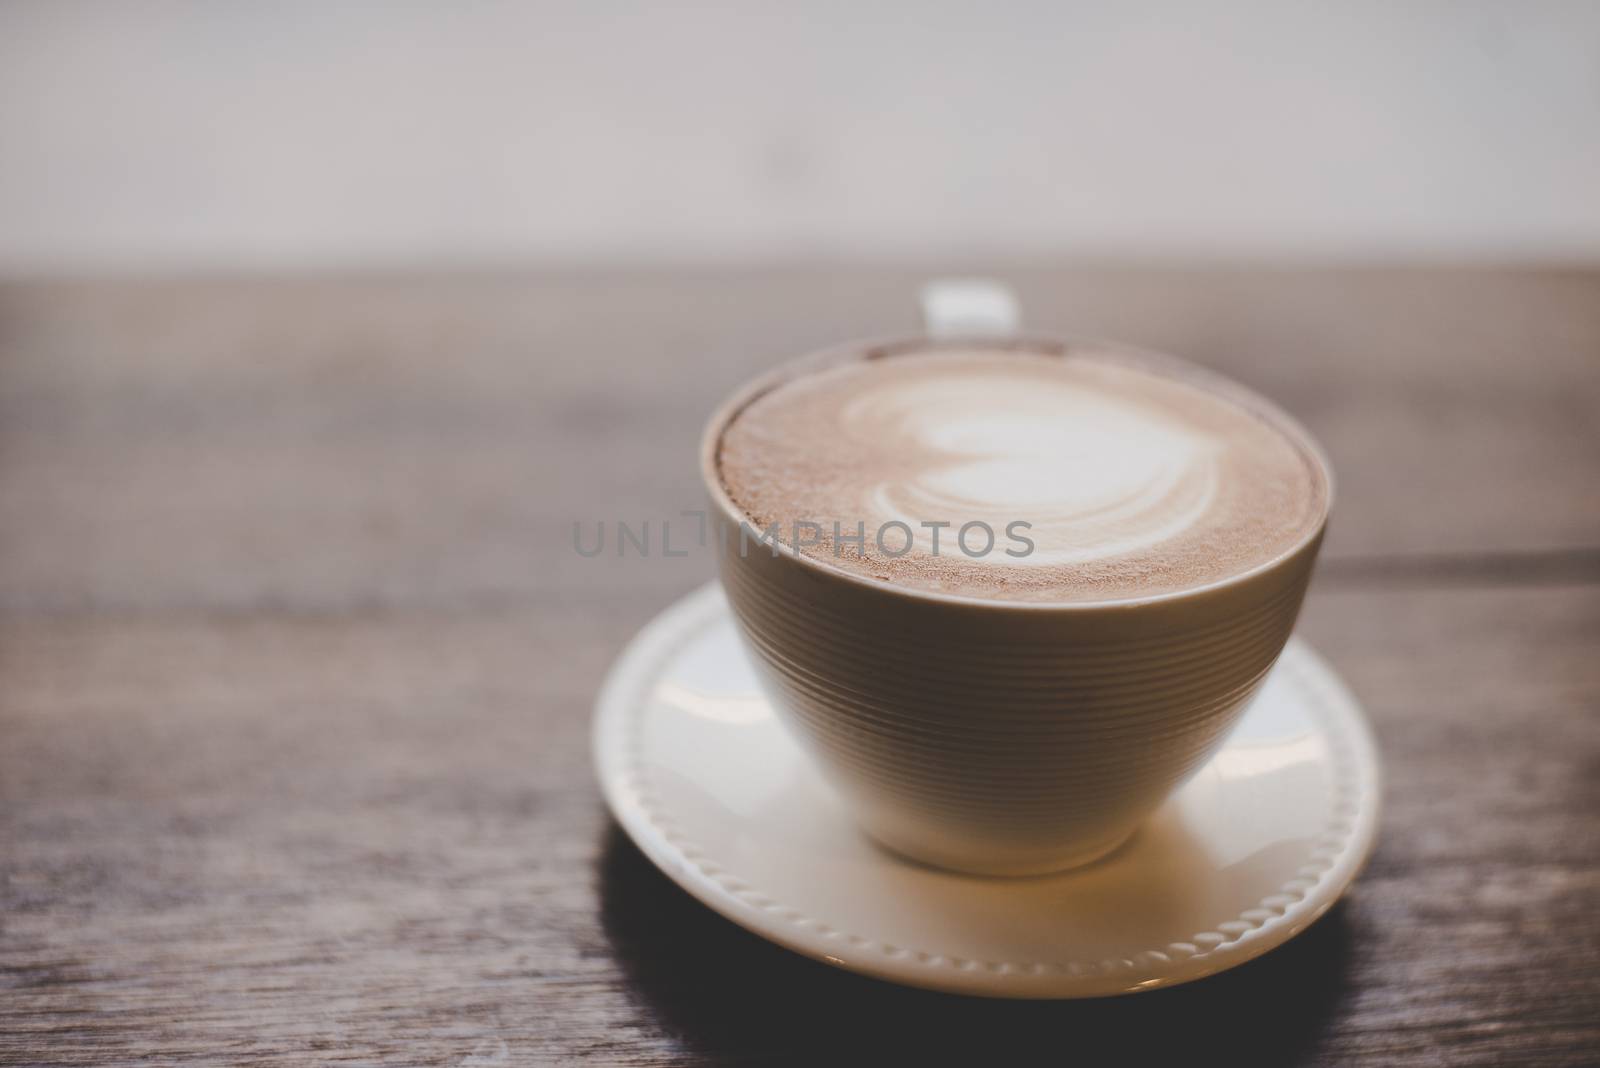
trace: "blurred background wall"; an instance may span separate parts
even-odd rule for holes
[[[951,256],[1594,259],[1600,252],[1600,3],[1383,2],[1162,4],[1065,2],[557,3],[248,2],[86,3],[0,3],[0,270],[8,273],[431,265],[505,262]]]

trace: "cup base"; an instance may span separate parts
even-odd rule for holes
[[[968,845],[941,848],[938,844],[925,841],[910,841],[860,822],[861,829],[874,844],[901,859],[946,872],[1001,879],[1033,877],[1056,874],[1089,866],[1112,855],[1131,839],[1138,828],[1126,830],[1088,846],[1075,846],[1063,851],[1019,850],[975,850]]]

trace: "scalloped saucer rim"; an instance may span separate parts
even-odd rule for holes
[[[1130,993],[1192,981],[1251,960],[1299,934],[1339,899],[1359,874],[1377,834],[1380,775],[1374,738],[1359,705],[1331,668],[1300,639],[1292,639],[1258,697],[1217,755],[1174,794],[1128,845],[1096,864],[1051,875],[1009,879],[970,876],[923,867],[872,844],[777,720],[754,682],[720,588],[713,584],[689,594],[646,625],[615,661],[597,700],[593,730],[595,765],[608,806],[628,835],[671,880],[723,916],[806,957],[888,981],[954,993],[1021,998],[1076,998]]]

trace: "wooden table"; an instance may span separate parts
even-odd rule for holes
[[[648,865],[606,817],[589,765],[587,718],[603,671],[636,627],[711,574],[709,558],[583,559],[571,549],[571,523],[668,517],[699,504],[693,453],[702,418],[728,388],[786,355],[846,337],[912,329],[918,269],[802,270],[13,284],[0,287],[0,1054],[4,1064],[561,1064],[824,1064],[856,1052],[873,1062],[1046,1060],[1137,1064],[1158,1056],[1275,1064],[1595,1064],[1600,1054],[1600,271],[1006,269],[1036,327],[1119,338],[1196,357],[1280,399],[1326,443],[1341,477],[1335,523],[1301,627],[1366,701],[1388,762],[1386,806],[1377,854],[1345,903],[1294,943],[1234,972],[1181,989],[1095,1003],[1000,1003],[911,992],[834,971],[763,943],[699,906]]]

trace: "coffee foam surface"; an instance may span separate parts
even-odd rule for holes
[[[829,566],[909,587],[983,598],[1024,601],[1103,601],[1165,593],[1209,584],[1270,560],[1307,536],[1320,520],[1328,493],[1320,467],[1275,417],[1204,378],[1122,354],[1074,349],[1061,353],[967,346],[930,348],[846,362],[791,379],[754,399],[734,415],[720,436],[717,460],[723,487],[759,530],[778,524],[779,539]],[[973,557],[956,540],[961,526],[984,523],[996,536],[989,552]],[[974,554],[989,544],[983,528],[973,527],[963,545]],[[834,538],[835,522],[847,538],[865,529],[865,545]],[[907,540],[897,521],[912,531],[911,549],[895,557]],[[933,551],[931,523],[940,523],[938,552]]]

